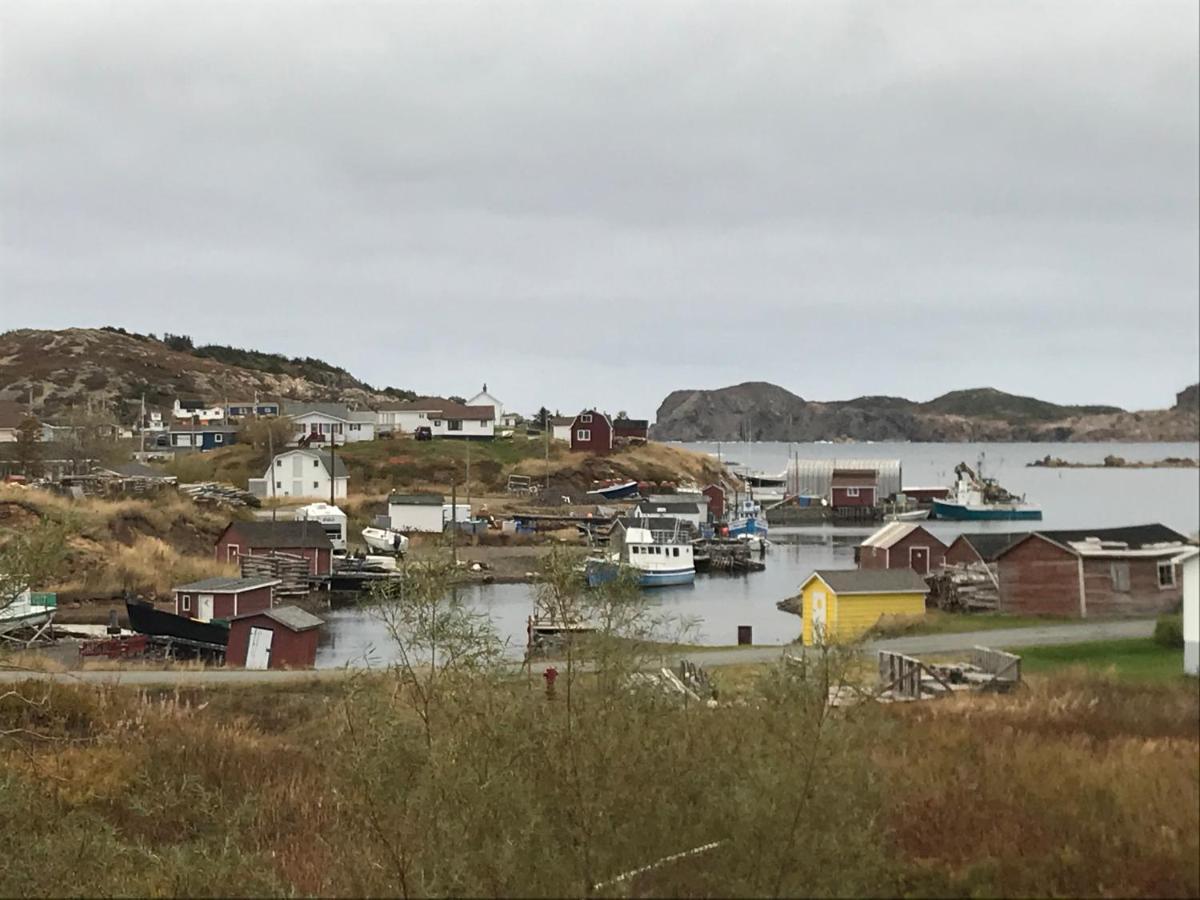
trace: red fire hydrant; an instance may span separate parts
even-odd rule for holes
[[[558,676],[558,672],[555,667],[551,666],[545,669],[543,676],[546,686],[546,696],[549,701],[555,698],[555,682]]]

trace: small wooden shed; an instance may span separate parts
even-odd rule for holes
[[[805,645],[854,642],[875,626],[883,615],[923,617],[928,588],[924,580],[909,567],[899,569],[851,570],[816,570],[801,585],[802,614],[803,618],[802,639]]]
[[[323,620],[297,607],[286,606],[240,614],[231,620],[226,656],[227,665],[256,669],[312,668],[315,662],[320,626],[324,624]]]
[[[278,579],[262,577],[213,577],[173,588],[176,615],[207,621],[214,619],[230,619],[242,613],[270,608],[273,602],[273,590],[282,583]]]
[[[726,492],[721,485],[711,484],[702,489],[702,494],[707,498],[710,516],[713,521],[719,521],[723,519],[725,514]]]
[[[922,526],[914,523],[893,522],[884,525],[862,542],[856,553],[860,569],[910,568],[918,574],[924,576],[943,565],[945,560],[946,546],[942,541]]]

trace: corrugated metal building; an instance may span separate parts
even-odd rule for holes
[[[786,473],[787,489],[790,494],[828,498],[830,495],[834,470],[875,470],[878,474],[878,485],[877,500],[883,500],[901,491],[902,484],[901,461],[897,459],[839,459],[795,459],[789,463]]]

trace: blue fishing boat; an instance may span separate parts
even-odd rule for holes
[[[982,457],[978,473],[965,463],[960,463],[955,469],[957,479],[947,498],[932,500],[932,518],[959,521],[1022,520],[1042,520],[1042,512],[1040,508],[1026,501],[1023,496],[1018,497],[1003,488],[994,479],[982,477]]]
[[[767,537],[769,525],[760,504],[752,499],[744,499],[735,508],[728,524],[728,536],[733,537],[750,536]]]

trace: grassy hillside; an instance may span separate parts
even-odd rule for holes
[[[1117,406],[1091,406],[1061,405],[1028,397],[1010,394],[993,388],[977,388],[953,391],[920,405],[920,409],[930,412],[959,416],[998,419],[1010,422],[1035,421],[1052,422],[1080,415],[1104,414],[1122,412]]]

